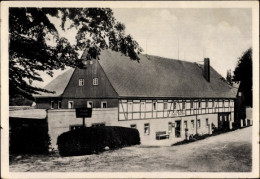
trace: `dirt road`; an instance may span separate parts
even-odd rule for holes
[[[33,172],[40,172],[44,171],[49,172],[58,172],[62,171],[67,172],[101,172],[105,171],[110,172],[147,172],[151,171],[156,172],[164,171],[175,172],[241,172],[251,172],[252,162],[252,127],[246,128],[223,134],[217,136],[213,136],[203,140],[188,144],[177,146],[168,147],[148,146],[137,146],[129,147],[113,151],[108,151],[98,155],[79,156],[71,157],[60,157],[59,155],[45,156],[14,156],[10,157],[10,172],[24,172],[28,171]]]

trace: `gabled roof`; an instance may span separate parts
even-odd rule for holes
[[[75,69],[72,68],[70,69],[58,76],[44,87],[44,89],[46,89],[50,91],[55,91],[55,93],[40,93],[40,95],[36,95],[33,97],[60,97],[63,93],[66,87],[69,82],[72,75]]]
[[[101,52],[100,60],[99,61],[109,80],[120,97],[183,97],[194,98],[198,97],[205,98],[235,98],[236,93],[232,87],[222,80],[222,76],[217,73],[212,67],[210,70],[211,79],[209,83],[203,76],[203,67],[195,63],[158,57],[149,55],[140,55],[140,62],[134,61],[120,53],[109,50]]]
[[[108,79],[115,90],[120,97],[167,97],[202,98],[235,98],[238,89],[232,87],[222,80],[224,78],[211,67],[210,70],[210,83],[203,77],[203,66],[198,64],[184,61],[171,59],[148,55],[140,55],[140,60],[139,62],[132,60],[120,53],[109,50],[102,50],[98,60]],[[56,78],[45,87],[47,89],[56,91],[56,94],[44,94],[40,97],[58,97],[62,95],[74,71],[75,70],[71,69]]]

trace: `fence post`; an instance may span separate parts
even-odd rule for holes
[[[248,122],[246,118],[245,121],[245,127],[249,126],[247,125],[248,123],[246,122]]]
[[[211,136],[212,132],[212,126],[211,122],[208,126],[208,132]]]
[[[229,121],[229,129],[232,130],[232,121]]]
[[[241,119],[240,124],[241,129],[243,126],[243,119]]]
[[[189,136],[188,129],[187,127],[185,130],[185,139],[188,140],[189,140]]]

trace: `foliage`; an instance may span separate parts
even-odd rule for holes
[[[230,85],[232,86],[233,85],[232,76],[230,68],[227,72],[226,78],[226,82]]]
[[[43,71],[52,77],[54,69],[63,69],[67,66],[75,67],[76,66],[81,66],[81,62],[78,58],[78,51],[88,49],[88,58],[96,58],[100,53],[101,49],[109,48],[115,51],[121,52],[134,60],[139,60],[138,55],[142,50],[134,39],[129,35],[125,35],[125,26],[114,18],[112,10],[108,8],[9,8],[9,91],[10,97],[14,97],[20,95],[33,100],[33,94],[38,94],[41,92],[52,92],[32,85],[32,81],[43,81],[38,71]],[[77,30],[76,40],[76,44],[72,45],[66,38],[60,36],[54,24],[50,21],[50,17],[54,17],[58,19],[64,31],[74,28]]]
[[[34,101],[29,100],[24,97],[20,95],[18,95],[14,97],[9,99],[9,106],[32,106],[33,102]]]
[[[252,50],[250,47],[248,50],[244,52],[242,56],[240,57],[234,72],[233,81],[238,83],[239,81],[240,83],[240,89],[239,89],[243,94],[245,98],[245,102],[247,106],[251,106],[252,108]]]
[[[47,154],[49,151],[50,142],[50,138],[48,134],[48,128],[47,121],[42,119],[30,119],[10,118],[10,141],[9,139],[10,145],[9,144],[10,149],[10,153],[25,154]]]
[[[121,127],[105,126],[100,126],[96,127],[86,127],[66,132],[62,134],[58,137],[57,143],[59,152],[61,156],[81,155],[97,153],[104,151],[105,147],[107,146],[111,149],[116,149],[121,147],[140,144],[140,138],[138,130],[130,128]]]

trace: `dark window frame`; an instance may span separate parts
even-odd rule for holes
[[[144,126],[144,135],[150,135],[150,124],[149,123],[145,123]],[[146,133],[146,127],[148,129],[148,133]]]

